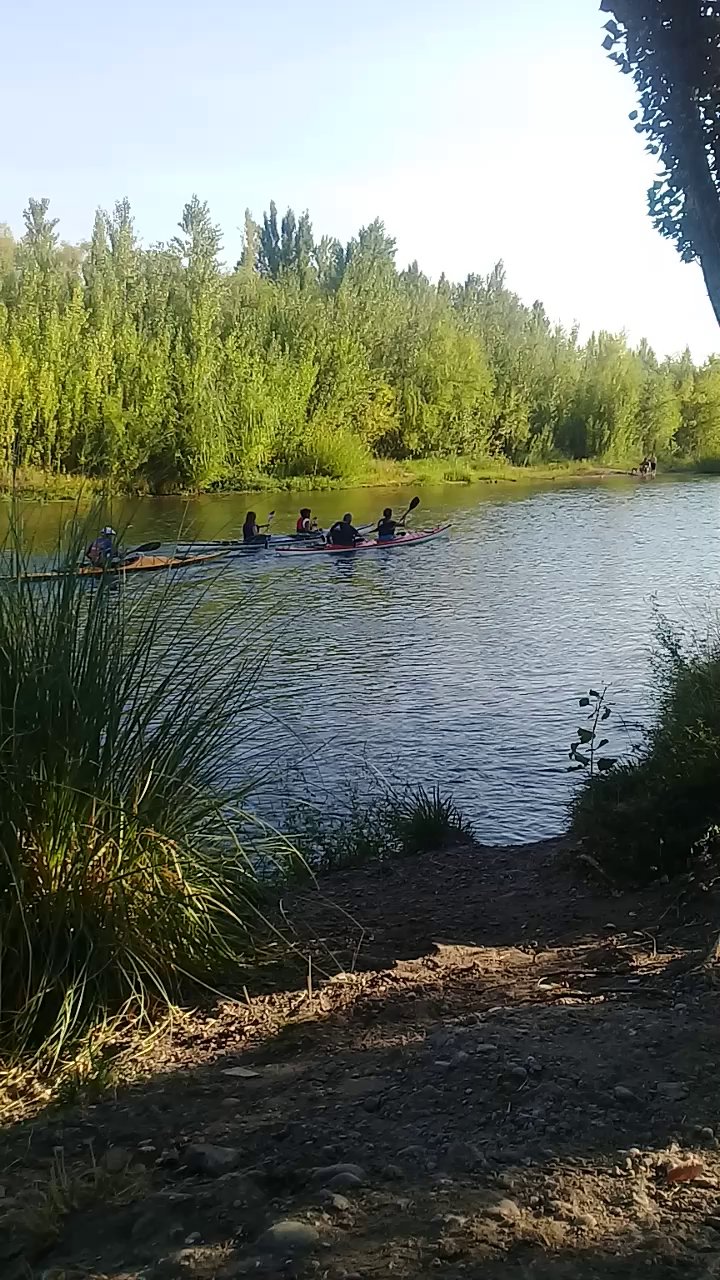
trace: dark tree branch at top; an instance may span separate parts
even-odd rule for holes
[[[699,261],[716,317],[720,324],[720,2],[709,0],[601,0],[600,9],[612,15],[606,26],[608,34],[602,45],[624,74],[632,74],[639,96],[639,109],[631,114],[637,132],[646,137],[646,150],[659,159],[661,173],[648,192],[650,214],[657,229],[674,243],[684,261]]]

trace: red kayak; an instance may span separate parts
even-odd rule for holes
[[[320,546],[309,546],[297,545],[275,549],[275,555],[295,557],[317,555],[344,555],[373,550],[386,550],[417,545],[441,536],[451,527],[448,522],[426,530],[420,530],[390,539],[364,539],[351,546],[342,546],[327,544]]]

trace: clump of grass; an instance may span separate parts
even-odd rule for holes
[[[289,818],[294,841],[308,866],[319,874],[369,862],[380,862],[432,852],[473,840],[472,828],[452,800],[437,787],[427,790],[420,785],[399,791],[388,788],[371,798],[355,790],[348,791],[341,809],[307,804],[295,807]]]
[[[714,625],[706,636],[686,642],[664,623],[660,628],[655,665],[655,719],[634,759],[624,762],[589,781],[578,794],[572,805],[572,831],[610,873],[643,882],[664,875],[672,876],[689,868],[720,822],[720,626]]]
[[[22,578],[30,559],[20,538],[13,534],[10,562],[17,577],[0,581],[0,1051],[6,1062],[34,1050],[51,1065],[95,1028],[122,1013],[143,1017],[173,1004],[191,980],[208,983],[252,956],[261,922],[263,891],[258,868],[275,858],[285,865],[295,857],[289,845],[255,826],[243,808],[249,788],[234,776],[225,743],[227,733],[241,733],[258,665],[238,652],[238,637],[221,611],[210,611],[202,589],[170,596],[179,586],[121,588],[110,574],[90,584],[69,572],[42,586]],[[97,515],[89,523],[70,520],[59,556],[65,571],[77,563]]]

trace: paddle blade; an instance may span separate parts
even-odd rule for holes
[[[411,501],[408,508],[408,512],[414,510],[419,506],[420,502],[420,496],[415,496]]]

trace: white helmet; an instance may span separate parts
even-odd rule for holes
[[[113,528],[109,526],[105,526],[101,531],[102,535],[116,536],[116,532]]]

